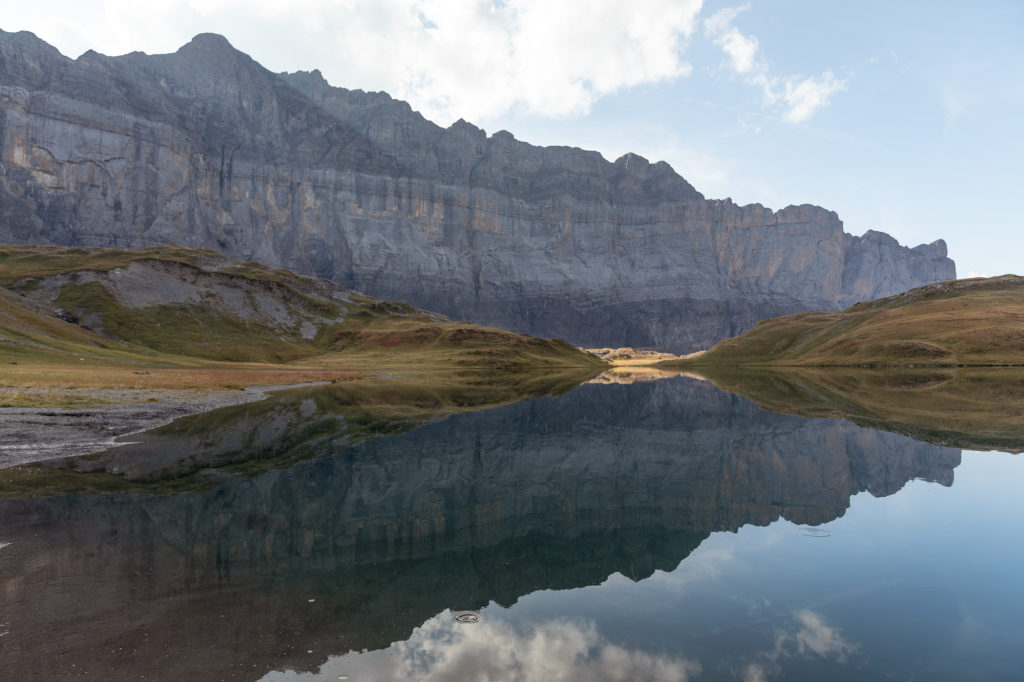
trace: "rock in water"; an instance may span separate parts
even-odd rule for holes
[[[534,147],[503,131],[490,135],[463,120],[443,129],[388,95],[330,87],[318,72],[274,75],[217,35],[201,34],[173,54],[108,57],[90,51],[72,61],[30,33],[0,33],[0,241],[69,245],[141,247],[162,243],[211,248],[235,258],[254,260],[333,280],[378,297],[399,299],[459,318],[592,346],[654,346],[675,352],[690,351],[743,331],[764,317],[812,309],[833,309],[956,276],[941,240],[909,250],[881,232],[850,236],[834,212],[807,204],[777,211],[705,198],[666,164],[630,154],[610,164],[599,153],[564,147]]]

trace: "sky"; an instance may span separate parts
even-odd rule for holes
[[[442,126],[463,118],[493,133],[503,129],[532,144],[573,146],[600,151],[610,161],[628,152],[667,162],[707,197],[778,207],[811,202],[836,211],[852,235],[880,229],[911,246],[944,238],[961,277],[1024,272],[1024,210],[1015,206],[1024,182],[1024,3],[1019,0],[900,0],[750,0],[746,2],[706,0],[231,0],[0,0],[0,29],[29,30],[74,59],[89,48],[105,54],[173,52],[197,33],[216,32],[274,72],[319,69],[334,86],[389,92]]]

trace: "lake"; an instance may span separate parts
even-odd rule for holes
[[[1024,524],[1024,459],[1007,453],[963,451],[830,418],[814,419],[771,413],[698,379],[680,377],[627,385],[584,384],[568,391],[471,413],[371,412],[335,387],[298,392],[181,421],[122,448],[39,474],[37,489],[0,476],[0,664],[5,679],[374,680],[1018,680],[1024,678],[1024,557],[1019,530]]]

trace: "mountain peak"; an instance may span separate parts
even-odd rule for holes
[[[231,53],[237,52],[236,48],[222,35],[213,33],[200,33],[193,37],[191,41],[178,50],[179,52],[187,50],[200,50],[208,52]]]
[[[29,31],[10,33],[0,30],[0,83],[7,85],[17,84],[23,87],[36,88],[45,87],[64,68],[70,60],[56,49]]]
[[[1,136],[0,241],[140,246],[171,242],[212,247],[247,260],[256,258],[459,317],[593,346],[648,346],[686,353],[751,327],[760,319],[800,310],[831,309],[956,276],[940,244],[911,250],[880,234],[846,235],[833,211],[807,206],[778,211],[707,200],[669,166],[632,153],[610,164],[601,154],[564,146],[536,147],[500,130],[492,135],[461,119],[442,129],[386,94],[330,88],[318,73],[276,76],[219,35],[205,33],[170,55],[90,56],[76,64],[28,37],[0,34],[0,85],[23,88],[12,108],[17,134]],[[37,92],[47,96],[46,105],[29,108]]]

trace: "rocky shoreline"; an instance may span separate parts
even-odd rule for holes
[[[261,400],[274,391],[317,384],[307,384],[249,387],[239,390],[203,391],[197,390],[117,389],[77,389],[72,393],[99,406],[82,408],[36,407],[0,407],[0,469],[53,459],[88,454],[124,444],[123,437],[153,429],[182,417],[223,407]],[[21,389],[21,393],[56,394],[67,395],[68,389]]]

